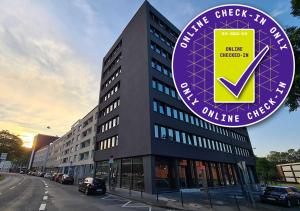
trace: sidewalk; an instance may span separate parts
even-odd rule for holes
[[[234,203],[227,201],[212,199],[212,208],[209,200],[203,198],[197,202],[197,200],[191,200],[190,195],[185,194],[185,197],[183,197],[183,204],[181,200],[180,192],[175,192],[164,194],[159,194],[158,196],[155,194],[150,194],[142,192],[119,188],[115,188],[107,191],[107,192],[113,195],[140,202],[153,206],[169,209],[176,210],[181,210],[202,211],[206,210],[227,211],[235,211],[240,210],[244,211],[263,210],[267,210],[260,208],[254,208],[247,206],[242,203],[238,205]],[[226,200],[226,198],[223,199]]]

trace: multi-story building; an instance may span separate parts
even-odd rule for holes
[[[75,178],[82,178],[88,175],[93,175],[93,163],[94,147],[96,130],[97,114],[98,108],[96,107],[84,117],[76,122],[71,128],[71,130],[62,137],[62,146],[60,150],[61,154],[60,162],[59,166],[60,172],[68,173],[73,174]]]
[[[33,161],[34,165],[36,169],[63,173],[73,175],[76,181],[87,176],[92,176],[94,171],[94,163],[93,159],[94,151],[97,118],[98,112],[98,107],[96,106],[93,110],[89,112],[86,116],[74,123],[69,131],[64,135],[48,145],[42,148],[36,152]],[[46,155],[44,148],[47,149],[47,157],[42,155]],[[42,158],[46,161],[41,163]]]
[[[51,136],[42,134],[37,134],[34,138],[32,147],[32,151],[28,167],[28,169],[31,169],[34,157],[35,156],[35,152],[42,148],[43,147],[48,145],[54,141],[55,140],[59,138],[60,137],[55,136]]]
[[[248,133],[246,128],[231,129],[217,126],[204,121],[190,112],[182,102],[175,89],[172,78],[171,65],[172,54],[175,43],[180,31],[146,1],[145,1],[103,59],[99,104],[99,119],[97,125],[97,139],[95,148],[96,176],[108,178],[112,185],[123,188],[142,189],[150,194],[163,189],[173,189],[199,187],[206,185],[211,186],[232,185],[243,182],[244,176],[237,165],[238,161],[246,161],[250,182],[256,182],[255,161]]]
[[[52,143],[50,143],[50,144],[43,147],[36,151],[34,157],[32,165],[32,168],[38,171],[45,171],[46,167],[46,162],[47,164],[49,154],[49,150],[50,146]]]

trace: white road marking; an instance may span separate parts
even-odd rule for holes
[[[39,210],[39,211],[44,210],[45,210],[46,206],[46,204],[41,204]]]
[[[132,201],[128,201],[128,202],[122,205],[121,207],[125,208],[123,207],[130,208],[128,207],[133,208],[150,208],[147,210],[151,211],[152,209],[152,207],[142,203],[137,203],[129,205]]]
[[[47,184],[46,186],[45,184],[45,188],[48,188]]]
[[[45,191],[45,194],[48,194],[48,191]]]
[[[109,195],[107,196],[100,199],[106,199],[111,197],[111,195]]]
[[[21,183],[21,182],[17,184],[19,185],[23,184]]]
[[[125,207],[130,203],[132,202],[130,201],[127,202],[120,207]]]
[[[47,200],[48,198],[48,196],[45,196],[44,195],[43,200]]]
[[[12,189],[11,190],[15,188],[15,186],[13,186],[8,189]]]

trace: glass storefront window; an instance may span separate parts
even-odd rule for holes
[[[132,189],[135,190],[139,190],[144,189],[144,178],[143,165],[143,161],[142,157],[135,157],[137,158],[132,158]]]
[[[217,186],[219,185],[219,181],[218,176],[217,167],[215,163],[211,163],[210,168],[211,166],[211,170],[212,176],[211,174],[212,178],[211,177],[213,185],[213,186]]]
[[[207,180],[205,167],[204,162],[200,161],[195,161],[196,174],[197,176],[198,182],[198,186],[201,187],[207,187]]]
[[[167,158],[161,157],[156,157],[155,160],[155,184],[158,191],[177,188],[176,182],[175,169],[175,161],[176,160]]]

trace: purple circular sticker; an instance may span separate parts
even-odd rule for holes
[[[231,4],[216,7],[208,10],[195,17],[182,31],[177,41],[173,55],[172,64],[174,82],[177,90],[186,105],[193,113],[211,123],[222,126],[231,127],[241,127],[251,125],[261,121],[276,111],[284,101],[292,85],[295,66],[294,56],[291,44],[285,32],[275,20],[265,13],[255,8],[243,5]]]

